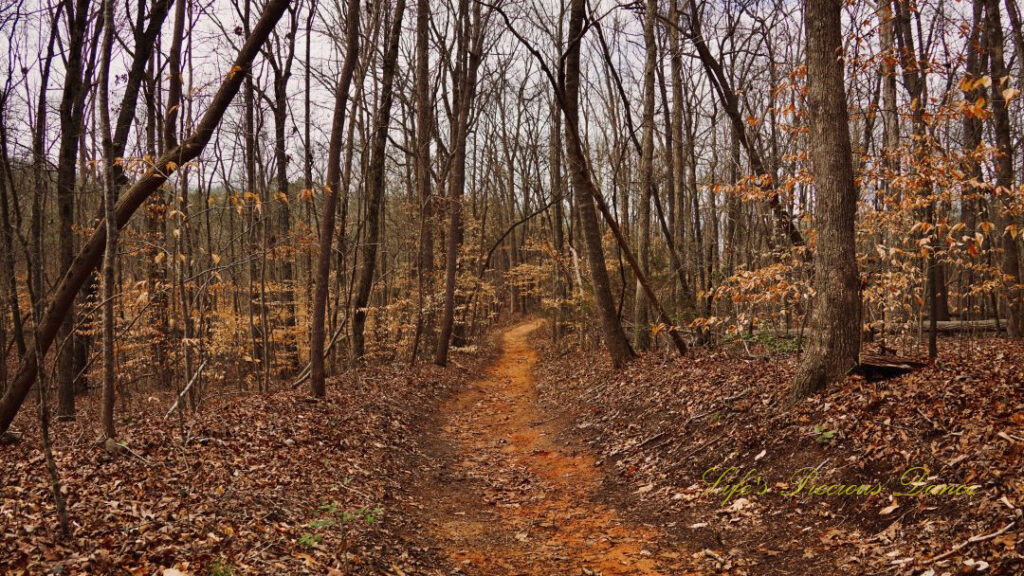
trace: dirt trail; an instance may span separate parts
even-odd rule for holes
[[[463,573],[486,575],[569,575],[573,574],[632,575],[683,574],[678,564],[688,559],[684,552],[662,551],[656,543],[660,535],[654,528],[627,522],[615,509],[594,501],[602,486],[602,474],[592,458],[558,442],[559,424],[539,408],[532,369],[538,357],[529,340],[542,322],[535,321],[512,328],[503,335],[502,355],[483,377],[444,407],[442,443],[443,460],[450,464],[428,491],[426,505],[431,507],[432,539]]]

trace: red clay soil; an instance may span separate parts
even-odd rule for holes
[[[689,573],[682,564],[690,554],[664,547],[663,533],[654,527],[631,522],[604,500],[604,476],[593,457],[560,441],[561,423],[539,407],[533,368],[539,356],[532,343],[541,324],[537,320],[514,327],[502,336],[502,354],[482,378],[475,382],[445,406],[438,454],[448,466],[424,492],[422,500],[430,509],[427,527],[430,538],[460,573],[482,575],[556,575],[579,574],[626,575],[675,575]]]

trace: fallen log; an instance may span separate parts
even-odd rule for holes
[[[937,321],[936,326],[936,331],[940,333],[961,332],[986,331],[995,331],[1002,328],[1002,324],[997,324],[994,319],[983,319],[981,320],[961,320]],[[927,333],[931,330],[926,318],[923,329]]]
[[[898,356],[867,353],[862,352],[859,365],[853,369],[853,373],[862,375],[866,380],[873,381],[888,379],[920,369],[928,366],[928,362]]]

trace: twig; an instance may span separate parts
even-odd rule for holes
[[[731,402],[742,398],[748,394],[751,390],[751,388],[748,388],[737,394],[723,399],[721,403]]]
[[[197,380],[200,375],[207,364],[207,360],[204,360],[193,375],[186,387],[180,392],[175,402],[164,417],[169,417],[181,404],[185,395]]]
[[[332,335],[330,340],[324,351],[323,358],[326,359],[330,353],[338,338],[345,328],[347,324],[347,313],[346,316]],[[312,365],[309,361],[302,370],[297,378],[290,385],[292,390],[299,388],[311,375],[311,369]]]
[[[927,561],[927,563],[934,563],[949,557],[964,548],[972,544],[993,539],[1001,535],[1009,530],[1015,525],[1016,521],[1011,522],[996,532],[981,536],[973,536],[967,540],[956,546],[944,553],[934,557]]]
[[[119,447],[130,455],[136,458],[144,463],[148,466],[152,466],[152,463],[142,455],[134,451],[130,448],[124,443],[118,443]]]
[[[666,436],[666,432],[660,432],[637,444],[617,450],[609,454],[608,457],[613,458],[621,454],[641,449]]]
[[[704,549],[703,552],[704,555],[715,560],[719,563],[719,566],[724,566],[726,563],[725,559],[720,555],[709,549]]]
[[[942,425],[937,423],[926,415],[920,408],[915,409],[919,415],[923,418],[937,430],[941,430],[947,433],[951,432],[946,427]]]
[[[695,422],[719,411],[717,407],[715,408],[695,415],[690,417],[684,422],[682,427],[685,428],[694,422]]]

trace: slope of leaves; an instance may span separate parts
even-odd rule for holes
[[[127,448],[114,455],[95,443],[96,399],[85,398],[76,423],[54,423],[54,448],[65,489],[73,534],[69,541],[60,536],[39,439],[35,405],[27,406],[14,425],[24,433],[19,443],[0,447],[0,564],[5,574],[65,573],[70,574],[154,574],[170,568],[189,574],[281,574],[396,573],[422,562],[423,553],[403,537],[416,531],[405,528],[404,489],[409,473],[422,463],[421,428],[436,404],[472,370],[443,370],[423,363],[412,369],[404,363],[349,372],[329,382],[327,401],[309,402],[305,390],[284,389],[265,395],[217,386],[197,417],[165,417],[173,398],[166,394],[135,393],[119,407],[121,440]],[[475,364],[477,359],[456,355],[455,363]]]
[[[792,355],[752,357],[746,350],[693,350],[685,359],[649,353],[619,373],[587,353],[550,355],[541,372],[541,393],[552,410],[569,410],[576,440],[588,444],[616,483],[631,487],[642,501],[633,511],[641,520],[667,527],[676,537],[691,544],[695,558],[711,573],[752,574],[812,573],[897,574],[1019,573],[1024,569],[1021,508],[1024,503],[1024,345],[999,339],[944,341],[938,365],[891,380],[871,383],[855,376],[788,410],[783,406],[796,361]],[[789,495],[798,485],[793,474],[805,466],[819,470],[818,484],[882,484],[878,495]],[[894,496],[913,489],[900,484],[905,470],[925,466],[929,484],[960,483],[980,486],[975,496]],[[708,489],[731,465],[750,475],[753,492],[730,495]],[[714,466],[722,467],[701,479]]]

